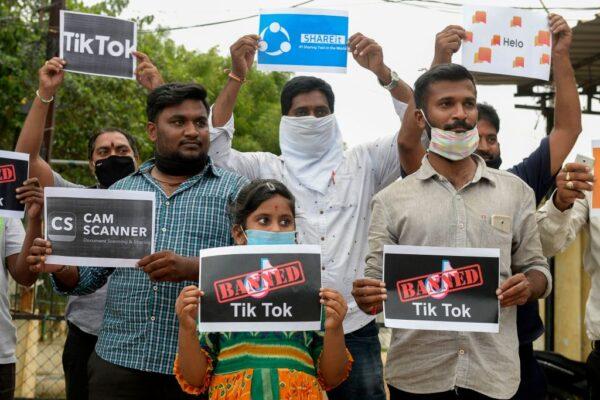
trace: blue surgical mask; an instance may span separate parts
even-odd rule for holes
[[[245,235],[247,239],[247,245],[285,245],[296,244],[296,231],[282,232],[275,232],[260,230],[245,230]]]

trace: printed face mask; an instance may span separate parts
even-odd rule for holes
[[[296,231],[284,232],[275,232],[259,230],[254,230],[250,229],[244,231],[247,241],[247,245],[283,245],[296,244]]]
[[[431,130],[431,138],[429,147],[429,151],[433,152],[449,160],[456,161],[464,159],[470,156],[477,149],[479,141],[479,135],[476,125],[471,129],[464,132],[456,132],[449,130],[445,130],[438,128],[432,126],[427,119],[424,112],[420,110],[426,122],[429,126]]]

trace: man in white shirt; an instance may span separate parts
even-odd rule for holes
[[[359,310],[351,295],[352,281],[364,275],[364,262],[367,251],[367,232],[371,213],[369,203],[374,194],[400,177],[400,167],[395,134],[345,151],[334,113],[334,94],[329,84],[319,78],[302,76],[294,78],[285,85],[281,93],[282,114],[279,137],[282,156],[262,152],[242,153],[231,148],[234,129],[232,115],[238,93],[253,62],[259,39],[255,34],[242,37],[231,47],[232,69],[227,83],[213,106],[210,155],[217,166],[232,170],[251,179],[270,178],[282,181],[296,197],[298,238],[299,243],[321,245],[323,285],[340,290],[350,305],[344,324],[346,344],[355,359],[349,378],[339,387],[328,392],[329,399],[385,399],[378,331],[373,316],[366,315]],[[384,64],[382,48],[374,41],[358,33],[350,38],[348,47],[356,61],[376,75],[381,85],[390,90],[401,118],[412,93],[411,88]]]

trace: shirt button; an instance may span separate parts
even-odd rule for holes
[[[153,290],[156,291],[158,291],[158,287],[157,286],[153,286]]]
[[[324,211],[322,210],[320,210],[320,214],[324,214]]]
[[[322,266],[322,270],[324,271],[325,270],[325,266]]]
[[[165,203],[166,206],[169,206],[170,204],[169,200],[168,202],[167,200]]]
[[[464,229],[464,224],[463,223],[459,223],[458,225],[459,229],[462,229],[460,230]]]
[[[459,350],[459,355],[464,355],[465,353],[466,352],[462,349]]]
[[[460,200],[458,201],[462,200],[462,197],[460,195],[458,195],[456,196],[457,200]]]
[[[166,232],[166,228],[164,226],[161,230],[162,232]]]
[[[321,237],[321,241],[324,241],[326,239],[323,237]]]
[[[155,319],[155,316],[151,316],[150,320],[153,321],[155,321],[156,317]]]

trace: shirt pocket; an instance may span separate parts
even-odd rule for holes
[[[357,206],[357,200],[359,197],[361,191],[364,190],[362,186],[363,184],[359,177],[348,174],[340,174],[334,176],[334,183],[332,182],[329,201],[329,207],[333,209],[341,209],[355,207]]]
[[[504,217],[503,221],[496,219],[494,225],[492,225],[492,219],[483,221],[481,220],[479,232],[479,245],[476,247],[487,248],[496,248],[500,249],[500,271],[501,281],[510,276],[512,245],[513,240],[512,225],[512,217]],[[507,231],[505,227],[509,223],[511,229]]]

